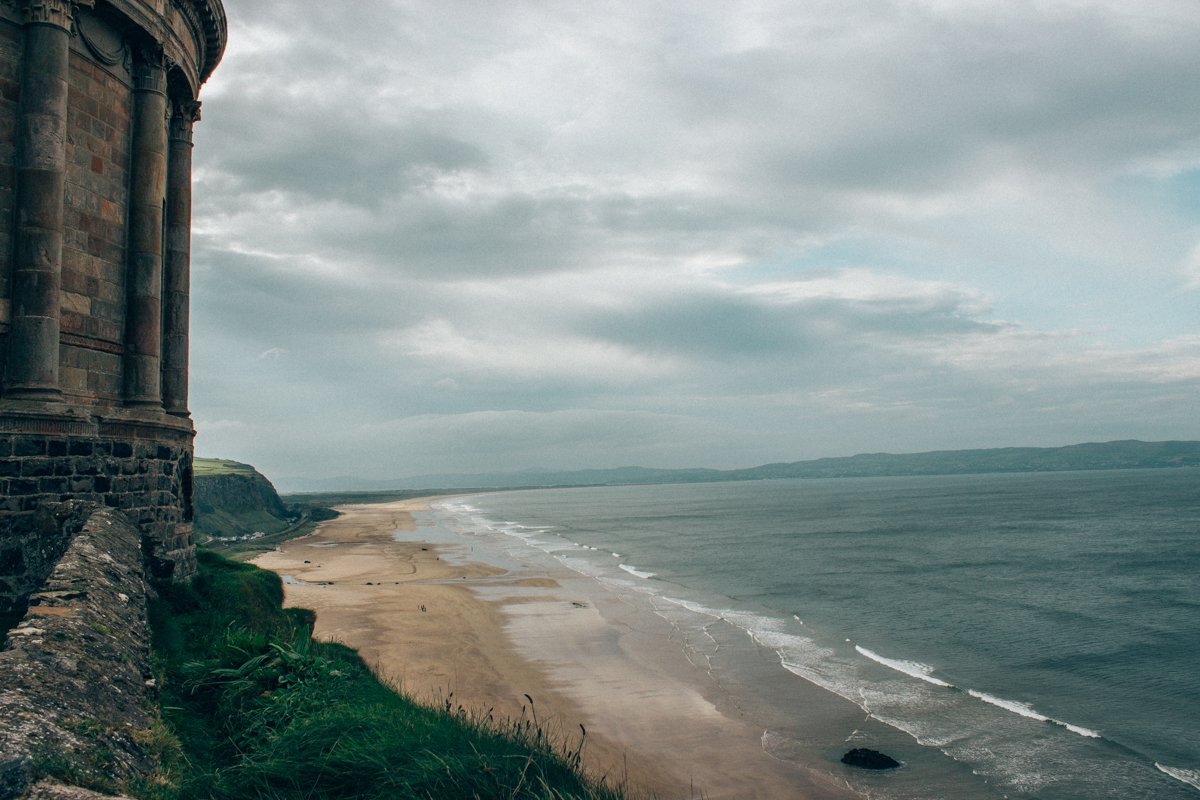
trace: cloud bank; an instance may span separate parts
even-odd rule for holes
[[[540,4],[374,0],[345,7],[266,0],[227,0],[232,43],[205,94],[195,173],[192,402],[201,454],[246,459],[281,479],[543,467],[732,466],[868,451],[1065,443],[1109,438],[1195,438],[1200,358],[1197,251],[1200,247],[1199,7],[1189,2],[870,0],[854,4],[607,2],[576,8]]]

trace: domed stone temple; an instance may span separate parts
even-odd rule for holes
[[[0,0],[0,551],[0,602],[30,592],[62,549],[47,532],[46,508],[74,500],[118,510],[140,530],[145,568],[158,581],[185,578],[195,570],[191,501],[193,427],[188,410],[188,332],[192,130],[199,117],[198,92],[221,58],[226,40],[226,17],[220,0]]]

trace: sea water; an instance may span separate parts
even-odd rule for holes
[[[1178,469],[922,477],[797,480],[539,490],[485,494],[439,501],[432,512],[444,529],[476,540],[519,560],[549,559],[628,597],[670,622],[693,663],[711,672],[738,708],[763,724],[762,746],[778,758],[817,751],[834,764],[846,741],[825,742],[787,702],[795,681],[809,681],[852,702],[877,726],[888,729],[905,766],[891,775],[856,778],[866,794],[896,798],[984,796],[1057,800],[1200,797],[1200,469]],[[773,655],[766,666],[746,648]]]

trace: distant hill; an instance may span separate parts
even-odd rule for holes
[[[533,487],[707,482],[797,478],[831,478],[1126,469],[1200,467],[1200,441],[1147,442],[1126,440],[1046,448],[1026,447],[941,451],[906,454],[878,453],[771,464],[736,470],[691,469],[678,470],[631,467],[569,471],[533,470],[503,473],[457,474],[434,474],[400,479],[382,480],[347,478],[292,482],[294,490],[320,492],[336,490],[376,491],[406,489],[479,489]]]

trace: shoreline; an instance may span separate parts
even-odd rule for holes
[[[724,707],[716,687],[672,639],[672,629],[665,621],[634,613],[619,597],[564,571],[484,563],[460,546],[423,542],[414,514],[427,510],[433,497],[374,505],[342,505],[339,518],[321,523],[313,533],[287,542],[252,561],[285,577],[285,605],[308,607],[317,614],[314,636],[353,646],[377,673],[417,700],[436,705],[448,703],[483,716],[535,717],[564,743],[577,744],[585,726],[584,770],[630,790],[630,797],[686,798],[859,798],[822,763],[782,762],[762,749],[763,734],[735,708]],[[823,689],[812,686],[814,705],[820,705]],[[812,724],[822,724],[817,710]]]

